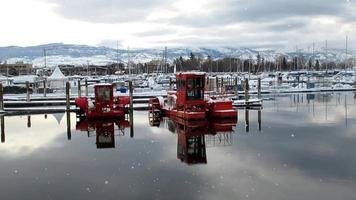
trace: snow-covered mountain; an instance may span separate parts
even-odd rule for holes
[[[33,63],[34,66],[41,67],[45,64],[44,54],[46,54],[47,66],[55,66],[61,64],[81,65],[92,64],[102,65],[110,63],[116,63],[117,61],[127,63],[128,60],[137,63],[148,62],[152,60],[163,60],[164,48],[146,49],[130,49],[130,51],[123,49],[116,49],[105,47],[99,47],[83,45],[77,45],[58,43],[51,44],[25,47],[12,46],[6,47],[0,47],[0,61],[3,62],[13,63],[21,61],[28,63]],[[308,59],[314,56],[315,59],[333,61],[337,62],[345,60],[346,55],[345,50],[335,49],[329,49],[326,55],[326,50],[321,48],[315,50],[314,54],[308,49],[297,49],[299,51],[291,52],[281,49],[261,49],[239,48],[228,47],[214,48],[191,48],[168,48],[167,53],[167,58],[168,62],[172,62],[176,58],[182,57],[187,58],[192,53],[196,56],[205,58],[210,55],[212,59],[220,59],[226,57],[234,57],[244,59],[256,59],[258,54],[266,60],[274,60],[280,56],[286,56],[290,59],[296,56],[302,56]],[[355,57],[355,52],[349,51],[348,57]]]

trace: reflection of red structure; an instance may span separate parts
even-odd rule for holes
[[[237,110],[233,108],[231,100],[214,99],[208,98],[210,99],[205,98],[204,92],[205,82],[205,78],[206,74],[199,72],[191,72],[189,73],[180,73],[176,75],[177,91],[168,92],[167,101],[166,103],[162,98],[156,98],[150,99],[149,104],[149,111],[151,115],[157,115],[157,113],[165,115],[171,117],[177,117],[182,118],[186,120],[201,120],[207,118],[237,118]]]
[[[185,121],[176,117],[173,121],[175,125],[175,130],[171,130],[176,132],[178,136],[177,149],[177,157],[183,162],[190,164],[207,164],[206,149],[206,135],[215,135],[224,133],[229,132],[233,132],[233,127],[235,127],[237,123],[236,119],[221,120],[209,121]]]
[[[122,131],[126,128],[130,126],[129,122],[123,119],[119,120],[115,119],[117,120],[98,120],[92,121],[84,120],[77,122],[76,126],[76,130],[78,130],[88,132],[88,137],[89,136],[91,135],[89,133],[94,131],[96,132],[96,142],[97,148],[115,148],[115,125]]]
[[[116,117],[120,117],[124,116],[126,112],[124,107],[129,104],[129,97],[125,96],[120,96],[114,97],[113,94],[114,84],[98,84],[94,86],[95,94],[95,99],[93,103],[90,98],[86,97],[80,97],[75,99],[75,103],[80,109],[82,113],[83,111],[88,119],[93,118]]]

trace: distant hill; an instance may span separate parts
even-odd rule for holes
[[[63,64],[84,65],[88,63],[93,64],[103,64],[114,63],[118,61],[126,63],[129,56],[131,61],[138,63],[139,62],[148,62],[152,60],[159,60],[163,58],[163,54],[164,48],[158,49],[131,49],[129,54],[128,54],[126,49],[116,49],[105,47],[100,47],[84,45],[78,45],[58,43],[54,43],[50,44],[24,47],[13,46],[5,47],[0,47],[0,61],[5,62],[12,63],[20,61],[32,63],[38,67],[44,66],[44,51],[47,55],[47,66],[55,66],[59,64]],[[289,52],[285,50],[277,49],[261,49],[239,48],[228,47],[212,48],[168,48],[167,55],[168,62],[172,62],[176,58],[181,56],[186,58],[192,53],[197,56],[206,58],[209,54],[213,59],[218,59],[226,57],[235,57],[245,59],[255,59],[259,53],[264,60],[273,60],[279,56],[283,55],[292,58],[299,55],[308,59],[313,56],[310,50],[302,49],[298,50],[298,52]],[[314,52],[314,58],[322,61],[326,59],[337,62],[345,60],[345,51],[337,49],[329,49],[327,56],[324,49],[318,49]],[[355,55],[355,52],[351,52],[350,57]]]

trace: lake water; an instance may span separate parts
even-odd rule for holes
[[[238,123],[234,126],[233,122],[207,122],[188,124],[163,118],[158,126],[150,126],[147,113],[143,111],[135,111],[133,131],[127,121],[103,121],[95,123],[77,122],[75,114],[70,114],[70,129],[68,133],[66,114],[57,114],[22,116],[8,116],[3,118],[4,122],[0,147],[0,199],[174,199],[261,199],[265,200],[294,199],[356,199],[356,101],[354,93],[339,93],[335,94],[296,94],[281,96],[271,96],[269,100],[264,101],[263,111],[250,110],[247,114],[244,110],[239,110]]]

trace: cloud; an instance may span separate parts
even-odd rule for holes
[[[116,42],[107,42],[111,40],[120,40],[121,46],[142,47],[150,47],[162,45],[191,46],[217,46],[274,47],[306,46],[317,40],[328,40],[332,43],[339,44],[334,48],[339,48],[344,44],[343,40],[346,34],[351,35],[355,34],[356,23],[355,2],[348,0],[242,0],[155,0],[137,0],[133,1],[123,0],[32,0],[44,2],[48,6],[41,11],[38,5],[36,12],[39,16],[50,16],[45,12],[56,13],[52,17],[58,20],[47,26],[52,27],[44,30],[54,33],[46,34],[47,40],[60,38],[64,38],[68,41],[83,42],[108,46],[116,46]],[[40,30],[43,25],[40,19],[29,20],[33,30]],[[16,36],[15,40],[11,34],[7,32],[8,36],[4,40],[18,41],[17,38],[28,38]],[[350,37],[350,47],[355,45]],[[23,21],[21,25],[28,25]],[[33,37],[40,35],[35,33]]]
[[[158,5],[164,5],[170,2],[169,0],[165,1],[155,0],[136,0],[132,1],[120,0],[44,0],[53,3],[56,5],[55,11],[61,15],[67,18],[89,22],[100,23],[121,23],[144,20],[149,13],[153,11]]]

